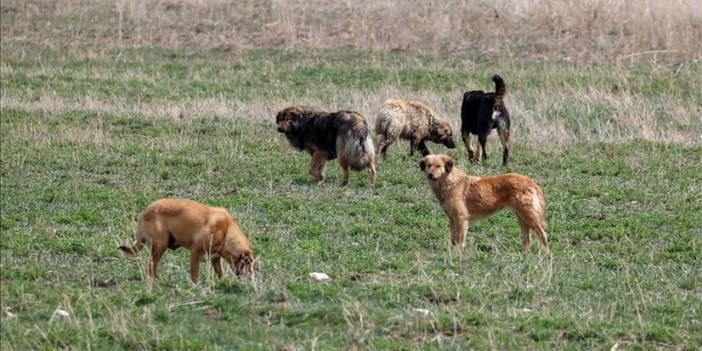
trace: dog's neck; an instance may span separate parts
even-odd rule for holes
[[[250,245],[246,237],[242,235],[237,235],[235,232],[231,231],[226,233],[225,239],[222,246],[222,249],[227,251],[231,255],[237,256],[247,251],[250,251]]]
[[[429,179],[428,181],[431,188],[435,195],[440,201],[444,200],[444,196],[445,197],[450,194],[453,189],[456,185],[460,184],[460,180],[468,176],[462,171],[463,170],[454,167],[449,173],[442,177],[436,180]]]

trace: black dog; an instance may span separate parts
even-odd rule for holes
[[[360,114],[351,111],[325,112],[314,108],[303,106],[289,106],[276,114],[276,122],[279,132],[284,133],[291,146],[301,151],[307,151],[312,157],[309,167],[309,172],[317,182],[321,182],[325,179],[324,170],[326,162],[338,157],[340,165],[344,173],[341,185],[345,185],[349,179],[349,169],[358,170],[369,168],[369,185],[374,188],[376,179],[375,156],[375,151],[366,121]]]
[[[482,91],[469,91],[464,94],[461,111],[461,117],[462,123],[461,130],[464,143],[469,153],[469,159],[474,162],[479,162],[481,157],[481,148],[483,161],[488,159],[485,145],[488,137],[492,129],[497,129],[503,148],[503,157],[502,164],[504,167],[507,163],[509,152],[510,122],[509,115],[503,100],[506,93],[506,88],[503,80],[499,75],[495,75],[491,78],[495,84],[495,93],[486,93]],[[470,134],[477,135],[480,146],[474,149],[470,142]]]

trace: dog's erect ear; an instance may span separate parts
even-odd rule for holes
[[[421,161],[420,159],[419,166],[422,171],[424,171],[426,167],[426,160],[423,158]]]
[[[450,173],[453,167],[454,163],[454,159],[449,156],[444,155],[442,158],[443,158],[444,163],[444,167],[447,173]]]

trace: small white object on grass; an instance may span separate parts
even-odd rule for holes
[[[324,273],[314,272],[313,272],[308,275],[311,277],[311,278],[317,281],[324,281],[332,279],[326,274]]]
[[[66,311],[62,309],[58,309],[53,313],[56,315],[63,317],[68,317],[70,316],[69,312]]]
[[[60,308],[57,308],[53,313],[50,319],[50,322],[53,321],[56,316],[63,318],[68,318],[70,317],[70,313],[67,311]]]
[[[427,309],[417,308],[412,309],[416,312],[417,312],[426,316],[427,315],[429,315],[431,311]]]

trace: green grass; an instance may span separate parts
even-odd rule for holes
[[[507,78],[509,92],[536,89],[545,92],[554,92],[566,89],[600,89],[606,91],[622,90],[652,98],[661,96],[699,106],[702,95],[697,80],[702,71],[702,65],[694,62],[653,64],[647,63],[624,68],[609,64],[573,63],[562,61],[510,60],[474,55],[409,55],[358,50],[294,52],[274,50],[254,50],[231,53],[214,50],[127,49],[123,50],[60,50],[4,46],[3,66],[14,68],[11,73],[3,75],[1,86],[5,94],[22,94],[28,97],[37,97],[48,91],[62,97],[75,97],[89,93],[96,97],[117,98],[137,98],[142,101],[222,96],[246,101],[254,99],[281,97],[291,99],[310,97],[328,99],[331,91],[373,91],[389,85],[396,85],[411,89],[448,93],[460,98],[465,89],[493,89],[490,78],[496,71]]]
[[[675,71],[688,78],[699,71],[699,65],[640,67],[504,61],[494,64],[476,57],[477,69],[464,72],[458,57],[407,56],[364,52],[318,52],[246,51],[235,55],[214,51],[172,51],[148,49],[86,55],[87,50],[48,50],[2,47],[2,99],[27,101],[22,107],[3,103],[0,132],[1,232],[2,349],[342,349],[353,345],[383,349],[609,349],[616,343],[628,349],[696,349],[702,342],[702,179],[699,174],[702,155],[699,139],[690,146],[643,141],[596,143],[572,140],[561,146],[549,142],[514,145],[509,168],[498,167],[499,147],[492,136],[489,162],[470,166],[463,146],[449,151],[470,174],[485,175],[515,170],[539,181],[546,194],[552,254],[522,251],[518,224],[509,212],[470,225],[466,250],[450,249],[448,225],[405,142],[391,147],[388,159],[378,164],[378,189],[368,190],[366,172],[354,173],[347,188],[337,186],[342,174],[336,162],[329,163],[326,183],[316,186],[306,172],[309,156],[292,150],[275,130],[272,117],[241,114],[187,119],[93,110],[89,107],[54,111],[40,107],[40,96],[81,100],[88,96],[134,104],[218,97],[253,103],[304,99],[340,105],[338,90],[370,95],[388,85],[415,91],[432,91],[448,98],[463,91],[467,81],[486,82],[495,69],[512,78],[514,90],[611,89],[610,77],[619,78],[629,91],[652,101],[663,95],[681,108],[699,108],[702,94],[692,82],[670,74]],[[150,294],[144,291],[145,253],[136,259],[123,256],[116,247],[133,241],[137,214],[153,200],[165,197],[185,197],[228,208],[246,231],[259,258],[259,271],[254,281],[216,280],[210,268],[202,268],[203,282],[197,287],[188,281],[188,252],[168,251],[160,266],[161,277]],[[605,107],[588,115],[563,115],[574,128],[598,128],[591,120],[614,114]],[[314,283],[306,275],[319,270],[332,276],[331,282]],[[57,307],[70,312],[68,319],[53,315]]]

